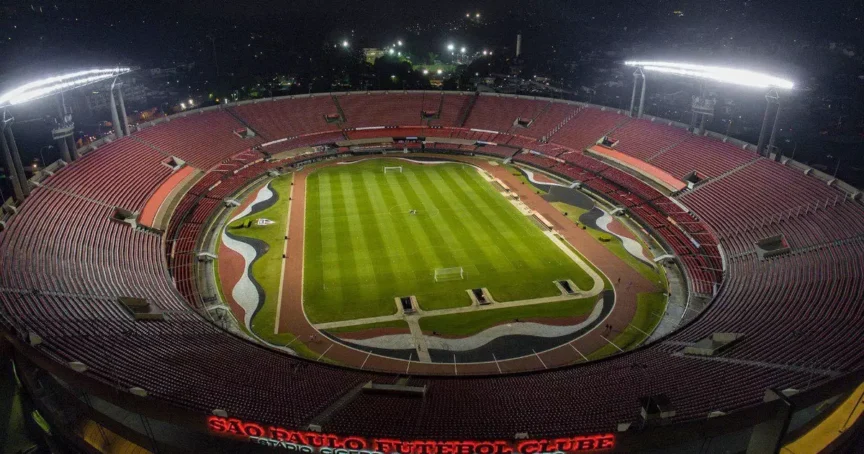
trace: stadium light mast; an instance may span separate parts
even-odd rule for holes
[[[770,155],[775,143],[780,110],[779,95],[779,90],[790,90],[794,88],[794,83],[789,80],[765,74],[743,69],[674,62],[652,61],[625,61],[624,65],[637,67],[637,71],[634,75],[634,88],[630,112],[632,117],[635,101],[635,89],[641,72],[642,84],[642,92],[638,117],[642,117],[645,94],[645,70],[697,79],[703,82],[710,81],[754,88],[767,89],[766,100],[768,101],[757,147],[757,153],[761,155]],[[690,128],[695,129],[696,117],[701,115],[701,123],[698,130],[698,134],[704,134],[705,117],[714,115],[714,103],[710,100],[704,98],[704,85],[699,97],[695,97],[693,103],[693,117]],[[773,110],[773,125],[767,149],[765,143],[769,123],[772,118]],[[779,154],[774,158],[779,160]]]
[[[95,83],[114,78],[131,71],[127,66],[103,69],[93,69],[44,78],[27,83],[0,94],[0,110],[2,110],[2,122],[0,122],[0,147],[2,151],[4,164],[13,187],[16,202],[22,202],[30,193],[30,184],[26,177],[12,129],[14,118],[9,115],[9,107],[48,97],[56,97],[58,112],[57,124],[51,131],[64,160],[70,162],[78,157],[74,139],[74,126],[71,113],[66,107],[63,93]],[[112,84],[112,107],[116,112],[116,107],[113,101],[114,82]],[[125,120],[125,111],[121,94],[120,101]],[[115,134],[120,126],[119,121],[115,121]],[[128,124],[124,127],[128,131]]]

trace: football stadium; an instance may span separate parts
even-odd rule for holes
[[[640,103],[636,84],[630,110],[550,98],[460,91],[370,91],[319,93],[223,103],[133,125],[126,124],[121,87],[111,88],[114,134],[79,148],[60,127],[53,134],[64,157],[29,179],[18,173],[15,197],[3,205],[0,237],[2,348],[14,361],[16,378],[45,404],[51,430],[88,452],[252,452],[452,454],[611,452],[774,452],[813,430],[831,409],[853,405],[864,375],[864,211],[860,191],[838,179],[773,151],[769,114],[759,144],[750,144],[689,124],[643,115],[644,75]],[[34,83],[0,99],[13,104],[86,85],[94,78],[123,78],[127,68]],[[17,150],[11,122],[4,122],[3,147],[7,168],[16,169]],[[627,62],[645,72],[668,69],[659,63]],[[781,83],[756,81],[776,91],[791,88]],[[658,71],[694,78],[692,69]]]

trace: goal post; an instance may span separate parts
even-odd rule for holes
[[[388,173],[402,173],[402,166],[384,166],[383,169],[385,174]]]
[[[464,279],[464,271],[463,267],[450,267],[448,268],[438,268],[434,270],[434,276],[435,282],[443,282],[456,280],[460,280]]]

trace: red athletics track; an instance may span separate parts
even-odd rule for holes
[[[440,157],[444,159],[469,163],[478,166],[506,183],[526,205],[538,212],[553,224],[559,233],[607,276],[615,287],[616,301],[610,316],[595,329],[570,343],[530,356],[494,362],[451,364],[410,362],[366,353],[332,341],[320,334],[306,319],[302,306],[302,288],[305,199],[306,177],[310,171],[324,166],[335,165],[336,160],[295,171],[292,203],[290,209],[290,229],[286,246],[287,260],[281,302],[281,315],[278,322],[279,332],[291,332],[304,341],[315,335],[317,340],[305,344],[312,350],[340,364],[359,368],[402,373],[451,375],[496,374],[502,372],[512,372],[550,368],[584,361],[578,351],[586,355],[608,344],[601,336],[606,323],[612,324],[617,331],[626,326],[635,314],[638,293],[661,291],[659,287],[645,278],[571,221],[532,190],[532,186],[524,185],[502,166],[493,166],[486,159],[450,155],[412,154],[411,157]],[[371,158],[367,157],[353,157],[338,160],[351,161]],[[620,276],[621,285],[615,284]],[[400,156],[389,155],[388,159]]]

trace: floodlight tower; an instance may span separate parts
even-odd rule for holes
[[[634,111],[636,98],[637,88],[639,85],[640,78],[642,82],[641,87],[641,93],[637,118],[641,118],[643,114],[646,90],[646,79],[642,68],[637,66],[633,74],[634,78],[633,92],[632,93],[630,109],[628,114],[632,117],[634,116]]]
[[[626,61],[624,65],[637,67],[634,77],[634,89],[631,101],[631,117],[634,108],[636,88],[640,73],[642,78],[642,97],[638,116],[642,116],[642,106],[644,102],[645,84],[644,71],[651,71],[685,77],[699,80],[702,85],[701,96],[695,98],[692,104],[693,112],[690,128],[699,134],[704,134],[706,117],[713,115],[714,101],[706,98],[704,94],[704,83],[708,81],[731,84],[754,88],[761,88],[769,90],[766,98],[768,102],[756,151],[761,155],[770,155],[775,143],[778,124],[780,107],[779,98],[779,89],[789,90],[794,88],[794,83],[788,80],[765,74],[743,69],[702,65],[685,63],[654,61]],[[773,114],[773,124],[767,152],[765,144],[768,128]],[[701,115],[700,126],[696,129],[696,120]]]
[[[780,99],[779,94],[776,89],[772,88],[765,94],[766,102],[767,102],[759,137],[757,144],[757,153],[760,155],[765,155],[769,156],[774,149],[777,129],[779,120],[780,110]],[[772,110],[774,119],[772,128],[766,151],[765,141],[767,135],[768,125],[771,120]],[[775,153],[775,160],[779,161],[779,153]]]
[[[128,133],[129,128],[125,121],[125,109],[121,94],[117,86],[124,121],[123,126],[116,120],[117,114],[113,96],[117,77],[133,70],[125,67],[104,69],[94,69],[40,79],[17,87],[0,95],[0,109],[2,116],[0,123],[0,149],[2,149],[3,161],[13,187],[15,201],[20,203],[30,194],[30,186],[25,174],[12,129],[14,118],[9,114],[8,107],[47,97],[56,96],[58,112],[57,124],[51,132],[64,161],[68,163],[79,158],[74,139],[74,125],[71,112],[67,109],[63,95],[64,92],[109,79],[114,78],[111,89],[111,106],[114,119],[115,134],[118,138],[123,136],[123,129]]]

